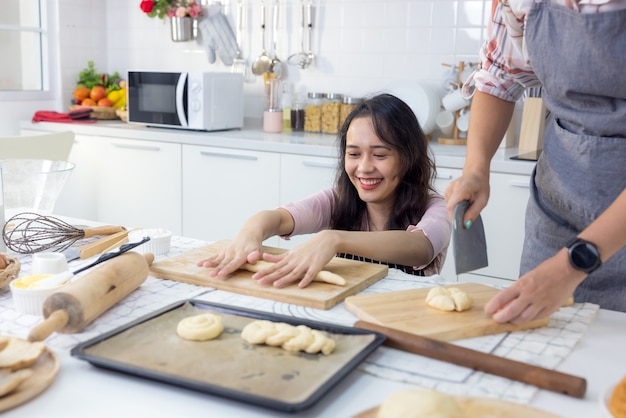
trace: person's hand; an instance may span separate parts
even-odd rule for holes
[[[485,313],[491,316],[496,321],[502,323],[509,322],[515,324],[520,324],[547,317],[560,308],[573,293],[578,284],[586,277],[585,273],[576,270],[571,267],[565,250],[561,250],[558,254],[544,261],[537,267],[519,278],[514,284],[495,295],[485,306]]]
[[[471,203],[464,214],[464,225],[468,219],[472,221],[477,218],[481,211],[486,206],[490,192],[489,180],[488,176],[481,176],[477,175],[463,174],[462,176],[450,182],[446,188],[444,195],[447,203],[447,210],[450,219],[453,219],[454,211],[457,204],[465,200]]]
[[[299,281],[298,286],[303,288],[309,285],[315,277],[336,254],[334,247],[334,234],[332,230],[325,230],[318,233],[308,241],[301,245],[284,253],[277,255],[267,253],[263,254],[263,260],[275,263],[273,266],[256,273],[251,277],[262,285],[272,285],[275,287],[280,288]]]
[[[238,237],[231,243],[219,252],[197,263],[199,267],[214,268],[209,274],[210,277],[225,278],[230,274],[239,269],[243,264],[248,263],[254,264],[262,257],[262,243],[252,240]]]

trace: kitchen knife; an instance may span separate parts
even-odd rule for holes
[[[452,236],[456,275],[465,273],[488,266],[488,261],[486,245],[486,241],[482,219],[480,215],[473,221],[470,228],[465,228],[463,220],[464,215],[469,205],[469,201],[463,201],[458,203],[454,210]]]

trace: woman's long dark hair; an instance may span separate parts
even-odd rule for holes
[[[435,165],[428,153],[427,139],[414,113],[406,103],[391,94],[381,94],[370,98],[361,103],[348,115],[339,132],[340,159],[336,180],[337,199],[332,212],[331,228],[342,230],[360,230],[363,218],[366,212],[366,204],[360,198],[345,169],[346,142],[347,131],[352,121],[357,118],[367,117],[371,119],[377,136],[398,153],[400,164],[400,180],[395,195],[395,202],[386,229],[391,230],[405,230],[408,226],[417,224],[424,214],[429,200],[429,196],[434,190],[432,184],[435,174]]]

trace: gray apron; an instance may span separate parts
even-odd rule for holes
[[[543,152],[536,164],[526,216],[526,234],[520,272],[524,274],[557,252],[591,223],[613,202],[626,186],[626,10],[592,14],[585,14],[543,1],[533,5],[527,17],[525,37],[531,63],[543,87],[543,97],[552,119],[547,121]],[[606,309],[626,311],[626,248],[623,248],[580,284],[574,294],[576,302],[593,302]]]

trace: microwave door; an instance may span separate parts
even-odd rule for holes
[[[187,77],[187,73],[181,73],[176,87],[176,110],[178,118],[182,127],[188,127],[188,122],[185,110],[186,95]]]
[[[187,117],[180,118],[181,112],[184,116],[187,110],[184,105],[186,101],[186,88],[183,89],[182,110],[181,109],[178,89],[179,85],[186,86],[186,74],[177,73],[151,72],[138,71],[129,73],[128,86],[128,99],[129,121],[154,126],[177,127],[187,127]]]

